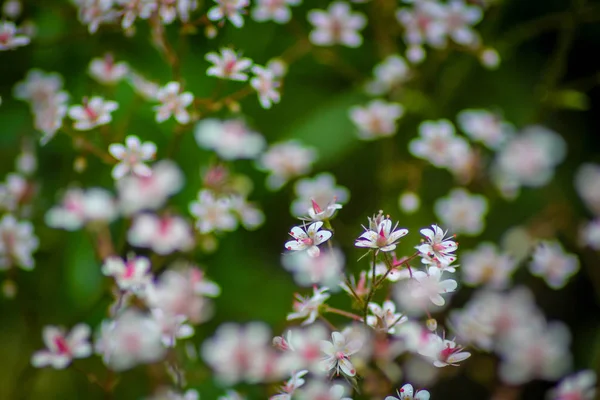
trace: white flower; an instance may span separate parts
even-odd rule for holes
[[[409,144],[409,151],[413,156],[427,160],[433,165],[437,167],[448,167],[451,163],[452,157],[458,138],[455,134],[455,129],[450,121],[443,119],[438,121],[424,121],[419,126],[419,133],[420,137],[412,140]]]
[[[153,396],[149,398],[145,398],[144,400],[199,400],[200,398],[199,393],[194,389],[190,389],[183,393],[178,392],[168,388],[160,388]]]
[[[30,38],[24,35],[17,34],[17,28],[13,22],[9,21],[0,21],[0,51],[9,50],[14,49],[21,46],[24,46],[30,43]]]
[[[12,214],[5,214],[0,221],[0,270],[6,269],[12,266],[19,266],[25,270],[32,270],[34,267],[34,260],[31,254],[38,249],[39,241],[35,235],[33,225],[28,221],[18,221]]]
[[[117,216],[117,210],[115,202],[111,194],[106,190],[99,188],[92,188],[85,191],[77,188],[73,188],[66,191],[63,197],[61,204],[50,209],[46,214],[45,219],[47,224],[52,227],[71,231],[79,229],[87,224],[105,224],[113,221]]]
[[[313,323],[319,315],[319,307],[321,307],[330,296],[327,292],[329,288],[325,287],[318,288],[314,287],[312,297],[304,297],[299,294],[295,295],[296,299],[293,304],[294,312],[287,315],[287,320],[301,319],[306,318],[306,320],[302,322],[302,325],[308,325]]]
[[[41,104],[51,101],[54,96],[62,89],[63,84],[63,80],[60,74],[54,72],[52,73],[46,73],[37,69],[31,69],[28,72],[24,80],[17,83],[13,89],[13,94],[15,98],[25,101],[31,102],[34,107]]]
[[[429,298],[430,301],[437,306],[441,306],[445,305],[445,300],[441,295],[441,294],[453,292],[457,289],[457,282],[451,279],[441,280],[442,271],[436,267],[429,267],[428,272],[418,271],[413,272],[413,277],[418,283],[411,292],[412,297],[416,299],[423,298]]]
[[[317,399],[322,400],[353,400],[348,397],[344,397],[346,390],[343,385],[337,384],[331,384],[316,380],[312,380],[308,385],[296,392],[298,400],[313,400]]]
[[[316,158],[316,150],[302,145],[298,141],[292,140],[272,145],[261,157],[258,161],[258,165],[260,169],[268,171],[270,174],[267,179],[267,187],[272,190],[278,190],[289,180],[298,176],[306,174],[310,171],[312,165]]]
[[[420,207],[420,199],[417,193],[407,191],[402,193],[399,198],[398,201],[399,208],[407,214],[412,214],[416,212]]]
[[[123,17],[121,23],[122,29],[127,29],[131,28],[137,18],[148,19],[157,8],[158,4],[155,0],[137,0],[133,1],[129,0],[116,0],[116,3],[123,7]]]
[[[96,33],[101,23],[116,22],[117,13],[113,8],[113,0],[77,0],[75,3],[78,8],[78,16],[81,23],[88,26],[88,30],[90,34]]]
[[[75,121],[73,127],[77,130],[90,130],[98,126],[107,124],[112,121],[111,113],[117,109],[118,109],[118,103],[113,101],[106,101],[101,97],[95,96],[90,99],[84,98],[82,105],[77,105],[69,107],[68,112],[69,117]]]
[[[151,175],[152,171],[144,162],[154,159],[156,152],[156,145],[152,142],[144,142],[143,144],[137,136],[131,135],[125,138],[125,145],[114,143],[109,146],[109,153],[120,162],[113,168],[112,173],[113,178],[117,180],[122,178],[129,173],[133,173],[142,176],[147,176]]]
[[[307,250],[307,254],[312,257],[318,257],[320,253],[319,245],[330,239],[332,235],[332,232],[327,230],[320,230],[324,222],[318,221],[309,225],[308,228],[296,226],[292,228],[289,234],[295,239],[285,243],[285,249],[293,251],[298,251]]]
[[[448,197],[438,199],[434,205],[434,211],[438,218],[447,226],[455,232],[467,235],[477,235],[483,231],[485,224],[484,219],[488,209],[487,199],[481,195],[471,194],[463,188],[456,188],[451,191]]]
[[[271,20],[280,24],[285,24],[291,19],[292,13],[289,6],[293,5],[297,5],[301,3],[301,0],[257,0],[255,6],[252,11],[252,16],[255,21],[260,22]]]
[[[559,242],[555,241],[544,241],[535,247],[532,260],[529,266],[531,273],[544,279],[550,288],[559,289],[565,286],[569,278],[579,270],[579,261],[576,255],[565,252]]]
[[[262,152],[266,144],[263,136],[259,133],[250,130],[243,120],[235,119],[222,121],[217,119],[209,118],[199,122],[196,126],[194,135],[198,145],[204,148],[214,150],[221,158],[226,160],[245,159],[254,159]]]
[[[246,230],[254,230],[263,224],[265,220],[264,212],[257,207],[253,203],[249,203],[245,198],[239,195],[232,195],[229,199],[231,211],[235,214]]]
[[[389,56],[373,68],[373,79],[366,84],[366,89],[369,94],[376,95],[381,95],[389,92],[406,81],[410,78],[410,70],[405,60],[400,56],[395,54]]]
[[[563,378],[559,385],[550,391],[548,399],[551,400],[594,400],[596,393],[596,373],[591,370],[584,370]]]
[[[220,54],[213,52],[207,53],[205,57],[206,60],[214,64],[214,65],[208,68],[207,75],[236,81],[248,81],[248,76],[246,72],[253,64],[252,60],[248,58],[238,58],[238,55],[231,49],[227,48],[223,48],[220,50]]]
[[[600,164],[585,163],[579,167],[575,175],[574,181],[575,187],[579,195],[588,209],[590,209],[595,215],[600,216]]]
[[[218,198],[209,190],[203,189],[198,194],[198,200],[190,203],[189,208],[191,214],[197,218],[196,227],[201,234],[209,233],[215,231],[233,231],[237,228],[238,223],[232,212],[229,199],[224,197]]]
[[[427,336],[427,344],[419,350],[419,354],[423,355],[433,361],[433,365],[439,368],[451,365],[456,366],[461,362],[470,357],[471,353],[463,351],[463,348],[459,346],[453,341],[442,338],[435,334],[432,333]]]
[[[338,376],[341,370],[346,376],[352,377],[356,375],[356,371],[354,366],[350,360],[350,356],[358,352],[362,347],[363,343],[357,339],[349,340],[340,332],[333,332],[331,335],[332,341],[322,341],[321,350],[325,355],[325,357],[322,362],[322,366],[325,371],[334,371]]]
[[[447,5],[445,10],[444,23],[446,32],[456,43],[468,46],[478,44],[479,38],[477,34],[471,27],[481,21],[483,15],[482,11],[479,7],[466,5],[463,0],[451,0]]]
[[[33,354],[31,361],[32,365],[37,368],[51,366],[56,369],[63,369],[67,367],[74,358],[85,358],[91,355],[92,348],[89,342],[90,333],[91,333],[89,326],[82,324],[77,324],[67,335],[64,329],[53,326],[45,326],[43,330],[43,340],[48,349],[40,350]]]
[[[115,63],[113,56],[109,52],[102,58],[95,58],[90,63],[88,71],[91,77],[98,81],[100,83],[109,85],[113,85],[119,82],[125,78],[129,71],[128,63],[122,62]]]
[[[160,123],[165,121],[173,115],[178,123],[183,124],[189,123],[191,118],[189,113],[186,108],[193,103],[194,97],[191,92],[186,92],[180,93],[181,90],[179,82],[169,82],[168,84],[158,90],[156,94],[156,100],[160,102],[161,104],[154,107],[156,114],[156,121]]]
[[[161,0],[159,3],[159,15],[161,19],[164,24],[169,24],[173,22],[178,16],[181,21],[185,22],[189,21],[189,16],[190,12],[195,10],[198,6],[197,0]]]
[[[107,276],[112,276],[121,290],[131,290],[135,292],[140,292],[145,286],[151,282],[152,276],[150,272],[151,265],[149,260],[145,257],[128,257],[127,261],[119,257],[112,256],[106,259],[102,266],[102,273]]]
[[[296,390],[304,385],[305,381],[303,378],[308,372],[307,370],[300,370],[302,371],[295,372],[291,375],[290,379],[286,381],[280,389],[280,394],[269,397],[269,400],[292,400],[292,396]]]
[[[508,286],[510,277],[516,268],[517,264],[514,259],[506,254],[499,252],[496,246],[491,243],[481,243],[475,250],[463,253],[461,266],[462,274],[465,283],[469,285],[475,286],[483,284],[489,287],[497,289],[502,289]]]
[[[193,247],[194,242],[191,230],[188,223],[180,217],[174,216],[168,216],[160,217],[147,213],[136,216],[128,232],[128,240],[130,244],[137,247],[148,248],[159,254],[164,255],[177,251],[186,251]]]
[[[165,353],[165,348],[162,343],[162,331],[155,319],[132,309],[128,309],[113,320],[104,321],[101,326],[100,334],[96,342],[96,352],[102,355],[104,363],[112,370],[121,371],[129,369],[138,364],[151,363],[161,360]]]
[[[348,201],[349,195],[348,189],[342,186],[336,186],[336,179],[331,173],[321,173],[312,178],[306,178],[298,180],[294,186],[296,198],[291,205],[291,213],[295,216],[301,217],[306,214],[308,209],[310,219],[314,221],[319,220],[329,219],[337,209],[339,209]]]
[[[339,44],[354,48],[358,47],[362,44],[363,40],[358,31],[362,30],[367,24],[367,18],[361,13],[353,13],[347,3],[340,1],[336,1],[330,4],[327,11],[319,10],[311,10],[308,14],[308,20],[315,28],[310,34],[309,38],[312,43],[319,46],[329,46]]]
[[[428,259],[432,260],[443,268],[448,266],[457,259],[454,253],[458,247],[457,243],[453,240],[445,237],[446,233],[438,225],[432,225],[432,229],[425,228],[420,231],[423,236],[425,236],[427,240],[415,248],[419,251],[424,263],[429,264]]]
[[[368,308],[372,315],[367,315],[367,324],[378,330],[388,333],[393,334],[396,332],[396,326],[407,321],[408,319],[400,313],[396,313],[396,306],[391,300],[385,300],[382,306],[381,306],[373,302],[368,303]]]
[[[217,400],[246,400],[246,397],[243,396],[236,391],[232,390],[227,390],[225,395],[223,396],[219,396]]]
[[[152,315],[160,327],[162,334],[162,342],[165,347],[175,347],[177,339],[186,339],[192,337],[195,333],[194,329],[191,325],[186,323],[187,319],[187,316],[179,314],[175,315],[167,312],[160,308],[151,308]]]
[[[282,256],[282,265],[289,271],[293,273],[295,282],[301,286],[321,285],[331,287],[335,287],[341,280],[344,263],[343,253],[339,250],[335,248],[328,251],[321,251],[318,257],[310,257],[307,252],[295,252]]]
[[[250,80],[250,84],[257,92],[261,106],[266,109],[271,108],[272,104],[276,104],[280,102],[281,97],[278,88],[280,87],[280,83],[277,79],[275,75],[270,69],[256,65],[252,68],[252,72],[256,75]]]
[[[473,140],[481,142],[491,149],[497,149],[502,146],[513,132],[514,128],[508,123],[502,120],[499,115],[486,110],[467,109],[460,112],[457,117],[460,128]]]
[[[416,62],[424,60],[424,52],[421,46],[426,43],[434,47],[443,47],[446,42],[446,29],[445,22],[446,10],[443,4],[436,1],[417,1],[411,9],[402,8],[397,12],[396,17],[405,30],[404,38],[408,46],[409,51],[416,48],[420,49],[421,53],[420,57],[412,57],[412,61]]]
[[[354,107],[350,109],[350,119],[359,129],[358,134],[359,138],[365,140],[371,140],[395,135],[397,127],[397,120],[404,114],[404,109],[401,105],[393,103],[387,103],[381,100],[373,100],[364,107]]]
[[[244,20],[241,14],[245,12],[244,8],[249,5],[249,0],[213,0],[217,4],[209,9],[207,15],[208,19],[212,21],[220,21],[226,18],[237,28],[241,28],[244,24]]]
[[[398,392],[397,390],[398,397],[391,396],[387,396],[384,400],[430,400],[430,393],[426,390],[417,390],[415,394],[412,384],[404,384]]]
[[[600,250],[600,219],[597,219],[587,222],[582,228],[580,232],[580,240],[583,246],[588,246],[596,251]]]
[[[365,228],[365,232],[355,241],[355,247],[362,247],[371,248],[387,252],[391,251],[395,249],[399,240],[408,233],[408,229],[396,229],[398,225],[397,222],[392,230],[392,223],[389,218],[385,218],[375,226],[371,222],[369,229]]]

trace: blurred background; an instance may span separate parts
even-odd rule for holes
[[[461,237],[459,253],[485,240],[497,243],[509,228],[553,217],[560,221],[559,237],[566,249],[579,255],[582,269],[565,288],[555,292],[523,268],[518,268],[513,281],[531,287],[537,303],[549,318],[566,322],[573,335],[574,369],[590,368],[600,371],[600,269],[598,252],[577,247],[577,226],[590,218],[573,188],[573,175],[582,161],[600,162],[600,65],[597,54],[600,44],[600,2],[580,0],[502,0],[488,11],[479,27],[484,43],[499,50],[503,62],[497,71],[486,70],[473,55],[451,51],[429,52],[428,58],[400,101],[408,109],[394,138],[371,142],[360,142],[348,117],[349,107],[366,102],[360,86],[381,59],[381,45],[376,38],[378,27],[370,24],[364,32],[365,42],[359,50],[337,49],[345,67],[336,66],[324,53],[306,55],[291,65],[283,87],[281,104],[263,111],[253,94],[240,102],[246,121],[271,143],[292,137],[318,149],[319,157],[312,174],[329,171],[351,192],[350,200],[335,219],[335,242],[346,252],[347,272],[356,274],[368,264],[352,245],[367,217],[382,209],[411,232],[398,249],[408,255],[419,240],[418,229],[436,222],[432,203],[455,186],[449,173],[432,167],[408,154],[407,142],[417,136],[417,124],[426,119],[455,118],[458,112],[469,107],[498,110],[517,127],[540,123],[558,132],[568,144],[568,154],[550,185],[537,190],[525,189],[515,201],[504,200],[486,180],[473,181],[468,189],[487,196],[491,204],[484,233],[477,238]],[[35,144],[39,165],[32,217],[40,243],[34,271],[0,271],[0,277],[17,283],[16,297],[0,299],[0,399],[102,399],[105,394],[76,370],[35,369],[29,364],[32,352],[43,347],[40,330],[47,324],[71,326],[81,321],[97,327],[112,299],[89,237],[82,231],[70,233],[45,226],[43,214],[60,199],[56,196],[70,184],[114,188],[109,166],[73,147],[72,139],[61,131],[45,146],[39,147],[28,105],[12,98],[12,88],[32,67],[61,73],[73,105],[84,96],[98,94],[120,102],[111,126],[121,134],[134,134],[158,144],[158,159],[166,154],[176,122],[155,123],[152,105],[140,99],[125,81],[112,88],[99,85],[86,73],[90,60],[109,52],[148,78],[163,84],[171,80],[171,69],[152,44],[147,23],[137,23],[135,36],[126,38],[118,27],[105,26],[92,36],[78,20],[75,6],[64,0],[24,1],[21,22],[33,22],[36,34],[29,46],[0,53],[0,177],[14,170],[15,159],[24,141]],[[266,223],[253,233],[241,229],[224,237],[212,255],[197,251],[191,256],[223,290],[215,302],[215,317],[198,327],[193,342],[199,345],[222,322],[264,320],[278,336],[283,331],[297,286],[279,262],[288,229],[298,223],[288,210],[294,195],[292,183],[274,194],[264,187],[265,174],[256,170],[251,161],[237,161],[234,169],[252,178],[255,188],[250,200],[260,203],[266,215]],[[255,22],[248,18],[242,31],[226,26],[215,39],[207,39],[201,28],[181,33],[178,23],[167,27],[167,34],[181,58],[181,76],[196,97],[209,97],[218,81],[206,76],[205,53],[230,44],[260,64],[282,53],[297,41],[297,32],[309,32],[306,12],[324,3],[307,0],[294,10],[294,23],[287,26]],[[440,382],[430,389],[433,399],[487,399],[497,388],[493,356],[475,356],[461,368],[444,370]],[[172,208],[184,214],[201,185],[201,171],[210,165],[214,156],[197,146],[192,134],[183,134],[173,157],[186,174],[186,187],[171,201]],[[125,372],[115,391],[115,399],[140,399],[161,383],[144,366]],[[187,375],[190,386],[199,389],[202,399],[215,399],[224,392],[210,378],[207,367],[191,362]],[[420,194],[423,206],[415,215],[405,216],[398,207],[398,196],[409,187]],[[535,381],[526,385],[519,398],[540,399],[552,383]],[[98,356],[75,362],[81,369],[102,376],[107,372]],[[249,399],[265,398],[265,387],[239,386]],[[468,300],[473,290],[463,286],[450,305],[457,308]],[[122,220],[111,225],[113,238],[124,238],[126,226]],[[378,11],[370,4],[353,4],[353,8],[369,15]],[[340,294],[331,301],[334,306],[347,307],[350,301]],[[86,170],[77,173],[73,166],[77,157],[85,158]],[[229,81],[223,91],[234,92],[244,85]],[[375,2],[382,7],[394,1]],[[226,109],[217,116],[230,116]]]

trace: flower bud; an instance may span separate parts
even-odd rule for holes
[[[427,329],[433,332],[436,331],[437,327],[437,323],[436,319],[432,318],[431,318],[426,321],[426,323]]]

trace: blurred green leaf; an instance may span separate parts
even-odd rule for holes
[[[550,104],[557,108],[569,109],[573,110],[584,111],[588,110],[590,107],[590,102],[588,96],[584,93],[576,90],[566,89],[564,90],[560,90],[550,95],[548,101]]]
[[[69,241],[69,246],[71,250],[68,254],[65,279],[68,287],[68,294],[79,307],[83,309],[95,303],[102,293],[102,281],[103,277],[96,259],[92,245],[89,239],[86,235],[79,233],[71,237]]]

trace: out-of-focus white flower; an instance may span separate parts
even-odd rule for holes
[[[86,358],[92,353],[92,349],[89,339],[91,332],[89,326],[82,324],[78,324],[67,334],[63,328],[52,326],[45,326],[43,329],[43,339],[47,349],[41,350],[33,354],[31,361],[32,365],[37,368],[51,366],[56,369],[63,369],[67,367],[74,358]]]
[[[9,50],[14,49],[18,47],[24,46],[30,43],[30,38],[25,35],[19,35],[17,28],[13,22],[9,21],[0,21],[0,51]]]
[[[600,250],[600,219],[597,219],[587,222],[582,228],[580,232],[580,240],[583,245],[591,248],[595,250]]]
[[[317,399],[322,400],[353,400],[348,397],[344,397],[346,390],[341,384],[330,384],[317,380],[313,380],[307,385],[306,385],[301,389],[296,392],[298,400],[313,400]]]
[[[596,393],[596,373],[591,370],[584,370],[564,378],[559,385],[550,391],[548,398],[550,400],[567,400],[571,399],[576,400],[594,400]]]
[[[494,244],[486,242],[478,245],[475,250],[464,252],[461,257],[461,268],[464,281],[467,285],[474,286],[483,285],[495,289],[503,289],[507,287],[511,276],[517,266],[515,260],[506,254],[500,252]]]
[[[544,279],[550,288],[559,289],[565,286],[568,279],[576,273],[579,269],[579,261],[576,255],[565,252],[560,243],[556,241],[543,241],[535,248],[532,260],[529,266],[531,273]]]
[[[160,327],[162,334],[162,342],[165,347],[175,347],[177,339],[186,339],[192,337],[195,332],[194,328],[186,322],[188,318],[184,315],[179,314],[175,315],[167,312],[160,308],[153,308],[151,311],[154,318]]]
[[[437,334],[432,333],[428,335],[427,343],[423,348],[419,350],[419,354],[423,355],[433,361],[433,365],[437,367],[444,367],[450,365],[456,366],[461,362],[470,357],[471,353],[462,350],[464,349],[455,343],[456,342],[439,337]]]
[[[318,221],[309,225],[308,228],[296,226],[292,228],[289,234],[295,239],[285,243],[285,249],[293,251],[299,251],[306,250],[308,255],[311,257],[318,257],[320,253],[319,245],[325,242],[331,238],[333,232],[326,230],[320,230],[324,222]]]
[[[102,267],[102,273],[107,276],[112,276],[121,290],[130,290],[134,292],[141,292],[151,281],[152,277],[150,269],[151,268],[150,261],[145,257],[128,257],[126,261],[119,257],[112,256],[104,260]]]
[[[162,331],[155,319],[136,310],[128,309],[113,320],[107,320],[102,323],[100,333],[96,343],[96,352],[101,355],[105,364],[110,368],[116,371],[121,371],[129,369],[139,364],[152,363],[161,360],[165,353],[165,348],[162,343]]]
[[[392,221],[388,218],[384,218],[374,227],[373,221],[376,217],[372,220],[369,218],[370,221],[369,228],[365,228],[365,232],[354,242],[356,247],[370,248],[380,250],[386,252],[392,251],[396,248],[398,241],[408,233],[408,229],[397,229],[398,223],[392,228]]]
[[[282,265],[289,271],[293,273],[295,282],[301,286],[308,286],[317,285],[331,287],[336,287],[341,280],[344,263],[344,257],[342,252],[335,248],[328,251],[321,251],[319,257],[311,257],[305,252],[294,252],[290,254],[282,256]]]
[[[267,68],[256,65],[252,67],[252,71],[255,75],[250,81],[250,85],[255,89],[258,95],[261,106],[266,109],[271,108],[272,104],[276,104],[280,102],[281,97],[278,88],[280,87],[280,83],[273,72]]]
[[[21,0],[8,0],[3,4],[2,9],[2,13],[7,17],[11,19],[15,19],[19,17],[21,15],[22,9],[22,5],[20,1]]]
[[[305,380],[302,378],[309,372],[306,370],[302,370],[292,374],[289,380],[286,381],[283,386],[279,389],[280,393],[273,396],[269,397],[269,400],[292,400],[292,396],[298,388],[302,387],[305,383]]]
[[[220,54],[213,52],[206,53],[205,59],[215,65],[208,68],[207,75],[236,81],[248,81],[248,76],[246,72],[253,64],[252,60],[248,58],[239,57],[238,54],[231,49],[227,48],[221,48]]]
[[[153,214],[146,213],[136,216],[128,233],[128,240],[131,245],[138,247],[151,249],[158,254],[165,255],[177,251],[186,251],[193,247],[194,242],[191,230],[189,225],[182,217],[166,215],[162,217]]]
[[[490,48],[484,48],[479,54],[479,58],[482,65],[488,69],[493,70],[497,69],[500,65],[501,61],[500,55],[496,49]]]
[[[339,375],[340,371],[347,376],[352,377],[356,375],[356,371],[354,366],[350,360],[350,356],[358,352],[362,347],[363,343],[357,340],[348,340],[341,332],[333,332],[331,336],[332,341],[322,341],[321,350],[326,356],[322,362],[323,369],[326,371],[335,371],[335,375]]]
[[[185,22],[189,21],[189,14],[193,11],[197,9],[198,5],[197,0],[170,0],[166,1],[159,1],[159,15],[161,19],[164,24],[169,24],[176,20],[178,16],[181,21]]]
[[[33,226],[30,221],[18,221],[12,214],[5,214],[0,221],[0,270],[7,269],[12,266],[18,266],[25,270],[32,270],[35,264],[32,255],[38,248],[39,244],[39,239],[35,236]]]
[[[460,188],[455,188],[449,193],[448,197],[441,198],[436,201],[434,205],[434,211],[439,219],[454,232],[469,235],[478,235],[485,227],[484,218],[488,210],[488,205],[487,200],[484,196],[470,193],[464,189]]]
[[[373,79],[366,83],[366,91],[372,95],[381,95],[389,92],[398,86],[410,79],[410,70],[405,60],[400,56],[396,54],[387,57],[380,63],[373,68]]]
[[[222,158],[226,160],[245,159],[254,159],[262,152],[266,144],[262,135],[249,129],[244,120],[235,119],[223,121],[211,118],[202,120],[196,125],[195,132],[195,138],[198,145],[204,148],[213,150]]]
[[[361,13],[352,11],[347,3],[340,1],[335,1],[329,5],[327,11],[321,10],[311,10],[308,14],[308,20],[314,27],[310,34],[309,38],[312,43],[319,46],[329,46],[339,44],[349,47],[355,48],[360,46],[363,41],[362,37],[359,32],[367,25],[367,18]]]
[[[387,103],[381,100],[373,100],[364,107],[355,107],[351,108],[349,114],[352,121],[358,128],[358,137],[364,140],[371,140],[395,135],[397,127],[397,120],[404,114],[404,108],[399,104],[391,103]]]
[[[300,217],[306,215],[307,211],[312,209],[315,218],[311,217],[314,221],[319,213],[316,208],[321,209],[324,217],[329,217],[321,219],[327,219],[332,216],[335,211],[348,201],[349,195],[348,189],[342,186],[337,186],[335,177],[329,173],[321,173],[312,178],[306,178],[298,180],[295,184],[294,189],[296,198],[291,205],[291,213],[295,216]],[[328,210],[330,206],[334,206],[332,210]]]
[[[499,115],[486,110],[467,109],[460,112],[457,117],[461,129],[473,140],[481,142],[491,149],[497,149],[504,144],[513,132],[513,126],[501,119]]]
[[[401,194],[398,200],[399,208],[407,214],[411,214],[416,212],[420,207],[420,199],[417,194],[413,192],[408,191]]]
[[[243,326],[230,323],[221,325],[212,337],[204,341],[202,348],[202,355],[207,364],[214,370],[217,379],[225,384],[230,385],[244,381],[251,383],[269,381],[277,377],[276,365],[277,357],[270,344],[271,336],[269,329],[263,322],[253,322]]]
[[[106,190],[99,188],[92,188],[85,191],[77,188],[73,188],[66,191],[63,197],[61,204],[50,209],[46,214],[45,219],[47,224],[52,227],[71,231],[79,229],[85,225],[104,224],[111,222],[117,217],[117,209],[116,204],[111,194]]]
[[[149,398],[145,398],[144,400],[200,400],[200,396],[196,389],[188,389],[185,393],[181,393],[168,388],[160,388],[153,396]]]
[[[371,314],[367,316],[367,324],[377,330],[392,334],[396,332],[397,325],[405,322],[409,319],[400,313],[396,313],[396,306],[391,300],[386,300],[381,306],[373,302],[368,303],[368,308]]]
[[[244,20],[241,13],[245,13],[245,9],[249,4],[249,0],[213,0],[217,4],[209,9],[207,15],[208,19],[212,21],[221,21],[225,19],[229,20],[235,27],[240,28],[244,25]]]
[[[113,178],[117,180],[122,178],[129,173],[131,173],[142,176],[147,176],[151,175],[152,171],[144,162],[154,159],[156,152],[156,145],[152,142],[146,142],[142,143],[138,136],[131,135],[125,138],[125,145],[114,143],[109,146],[109,153],[120,162],[113,168],[112,173]]]
[[[576,190],[589,210],[593,212],[596,216],[600,216],[600,164],[585,163],[580,166],[576,172],[574,182]]]
[[[419,126],[419,137],[412,140],[409,144],[409,150],[413,156],[427,160],[433,165],[440,168],[449,167],[452,161],[452,155],[459,143],[461,139],[455,135],[455,129],[452,123],[448,120],[443,119],[438,121],[424,121]]]
[[[124,79],[129,71],[128,63],[122,62],[115,63],[113,56],[109,53],[106,53],[103,58],[95,58],[90,63],[88,73],[89,71],[90,76],[100,83],[109,85],[113,85]]]
[[[235,217],[232,213],[230,202],[227,197],[216,198],[212,191],[204,189],[198,193],[197,201],[190,203],[189,208],[191,214],[197,218],[196,225],[197,229],[202,233],[209,233],[215,231],[233,231],[237,228],[238,223]]]
[[[288,70],[288,65],[285,61],[280,58],[273,58],[267,62],[266,67],[268,69],[273,73],[276,78],[282,78],[287,74]]]
[[[113,8],[113,0],[77,0],[73,3],[78,7],[78,17],[81,23],[88,26],[88,30],[90,34],[95,34],[102,23],[115,22],[118,13]]]
[[[231,210],[236,216],[245,229],[249,230],[253,230],[259,227],[264,223],[265,217],[263,212],[256,206],[252,203],[250,203],[242,196],[234,195],[229,198]]]
[[[123,8],[121,25],[123,29],[128,29],[132,27],[137,18],[144,19],[148,19],[158,7],[158,2],[154,0],[138,0],[134,1],[128,0],[115,0],[115,2]]]
[[[478,34],[471,28],[481,21],[483,14],[480,7],[473,5],[468,5],[462,0],[451,0],[445,7],[444,23],[447,34],[456,43],[467,46],[472,46],[477,44],[480,40]]]
[[[32,188],[31,184],[21,175],[15,173],[11,173],[6,176],[6,183],[0,183],[0,210],[6,210],[10,212],[16,211],[22,201],[24,201],[32,193],[29,193]]]
[[[95,96],[89,99],[83,98],[83,104],[69,107],[68,112],[69,117],[75,121],[73,127],[77,130],[90,130],[98,126],[107,124],[112,121],[111,113],[117,109],[118,109],[118,103],[113,101],[106,101],[101,97]]]
[[[446,14],[445,7],[441,3],[434,1],[416,1],[411,9],[403,8],[397,11],[396,17],[405,30],[404,37],[409,50],[418,48],[422,51],[420,57],[411,57],[408,53],[407,56],[412,62],[418,62],[424,60],[424,52],[422,48],[423,44],[428,44],[434,47],[444,47],[446,40],[446,29],[444,21]]]
[[[387,396],[384,400],[430,400],[430,393],[426,390],[417,390],[415,393],[413,386],[410,384],[405,384],[397,392],[398,397],[391,396]]]
[[[156,100],[160,102],[161,104],[154,107],[156,114],[156,121],[160,123],[165,121],[173,116],[179,124],[186,124],[190,122],[190,115],[186,108],[193,103],[194,97],[191,92],[183,92],[182,94],[179,82],[169,82],[164,87],[160,88],[156,94]]]
[[[325,287],[318,288],[314,287],[312,297],[304,297],[297,293],[295,295],[296,299],[293,304],[293,308],[294,312],[287,315],[287,320],[302,319],[306,318],[302,323],[302,325],[308,325],[313,323],[319,315],[319,307],[321,307],[330,296],[327,292],[329,289]]]
[[[255,6],[252,11],[252,16],[255,21],[260,22],[271,20],[280,24],[286,24],[291,18],[292,14],[290,6],[301,4],[301,0],[257,0]]]
[[[31,69],[28,72],[24,80],[19,82],[14,86],[13,93],[15,98],[33,103],[32,105],[48,102],[62,89],[63,84],[63,80],[60,74],[54,72],[52,73],[46,73],[38,69]]]
[[[236,391],[232,390],[227,390],[225,395],[223,396],[219,396],[217,400],[246,400],[248,399],[244,396],[243,396]]]
[[[310,171],[312,165],[316,159],[316,150],[312,148],[304,146],[297,141],[292,140],[272,145],[261,157],[258,161],[258,167],[271,173],[267,179],[267,187],[273,190],[278,190],[289,180],[298,176],[306,174]]]
[[[420,299],[427,298],[434,304],[437,306],[441,306],[445,305],[445,299],[440,295],[442,294],[454,292],[457,287],[457,282],[452,279],[441,280],[442,272],[438,267],[429,267],[428,272],[418,271],[413,272],[413,278],[419,283],[413,287],[409,294],[417,303],[421,303]]]
[[[325,371],[323,371],[322,366],[323,355],[321,351],[322,342],[329,337],[329,331],[322,325],[318,324],[314,324],[305,328],[295,328],[288,330],[285,337],[277,337],[273,338],[273,346],[282,351],[280,367],[284,370],[295,371],[306,369],[312,373],[318,375],[323,375]]]

